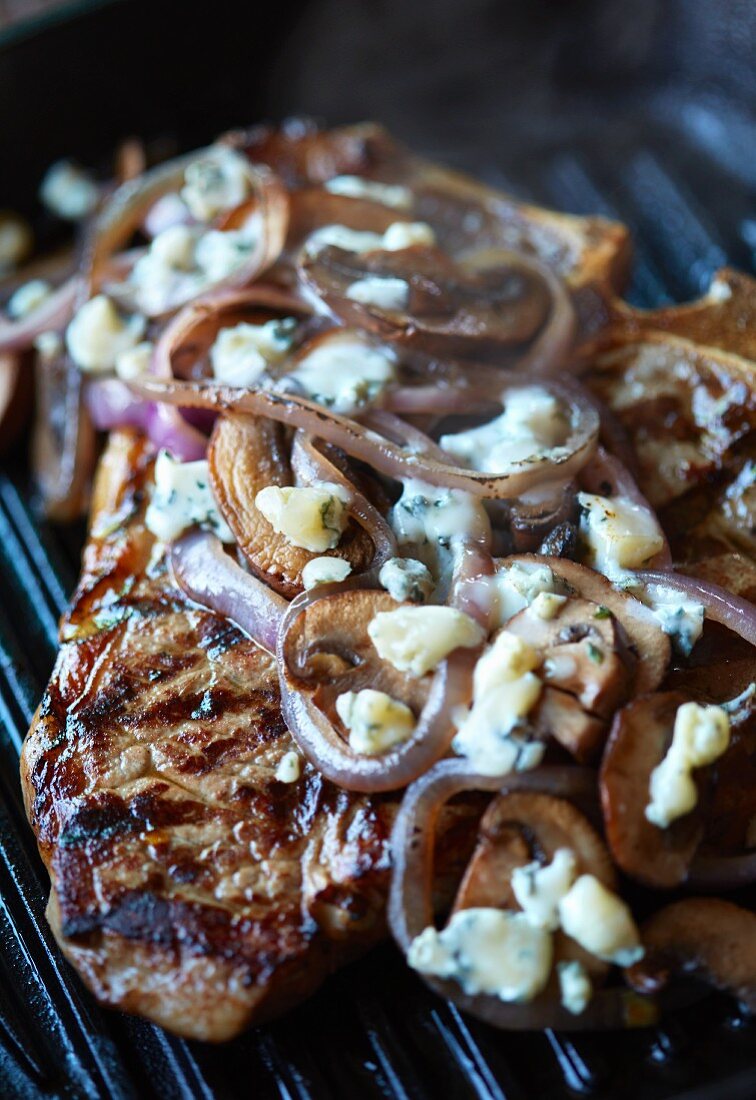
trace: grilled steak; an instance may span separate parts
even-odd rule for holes
[[[277,706],[277,680],[272,660],[224,619],[190,608],[172,584],[162,559],[152,560],[153,541],[139,519],[150,467],[143,445],[129,433],[114,434],[101,466],[82,580],[62,628],[63,646],[24,749],[22,769],[27,806],[52,881],[49,918],[64,951],[101,1001],[147,1016],[189,1037],[218,1040],[232,1036],[250,1022],[308,994],[337,960],[381,935],[391,807],[337,790],[306,764],[299,782],[288,784],[274,778],[278,762],[293,746]]]

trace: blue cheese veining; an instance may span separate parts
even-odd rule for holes
[[[209,477],[208,462],[204,460],[182,463],[173,458],[168,451],[162,450],[158,455],[155,465],[155,484],[153,494],[145,516],[145,525],[161,542],[168,542],[176,538],[186,529],[196,524],[212,530],[223,542],[232,543],[234,536],[218,510],[212,491]]]

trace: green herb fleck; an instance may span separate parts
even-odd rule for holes
[[[599,605],[595,613],[593,618],[602,620],[611,617],[611,612],[607,607],[603,605]]]
[[[594,663],[599,664],[603,663],[604,657],[602,650],[592,643],[588,643],[588,656]]]

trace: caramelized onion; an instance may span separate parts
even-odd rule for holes
[[[730,855],[697,854],[690,867],[685,884],[696,889],[730,890],[753,884],[756,880],[756,851],[751,851]]]
[[[571,435],[562,449],[567,452],[555,459],[546,456],[513,462],[508,471],[494,474],[482,473],[444,463],[438,459],[406,450],[349,419],[322,408],[313,402],[295,395],[241,389],[212,384],[170,382],[142,379],[131,384],[133,389],[149,400],[164,401],[177,406],[208,408],[218,412],[232,411],[270,418],[291,426],[302,428],[309,434],[335,444],[351,456],[360,459],[384,475],[399,479],[415,477],[432,484],[450,488],[458,488],[484,498],[511,498],[519,496],[546,482],[569,479],[583,466],[593,452],[598,428],[598,420],[593,410],[571,400],[573,425]]]
[[[176,582],[185,594],[202,607],[227,617],[254,641],[271,654],[275,653],[277,635],[288,605],[287,601],[238,565],[224,549],[219,539],[213,534],[195,530],[179,538],[170,546],[170,561]]]
[[[84,398],[95,428],[101,431],[107,431],[117,427],[129,426],[141,429],[158,449],[165,448],[178,460],[184,462],[204,458],[207,450],[207,439],[202,433],[187,422],[176,408],[138,399],[125,383],[114,377],[89,380],[84,390]]]

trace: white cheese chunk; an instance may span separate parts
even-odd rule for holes
[[[342,582],[351,572],[352,567],[349,561],[335,557],[319,557],[311,560],[302,568],[302,583],[307,591],[319,585]]]
[[[420,603],[425,601],[431,594],[435,587],[433,578],[428,569],[422,562],[413,559],[394,557],[385,562],[379,573],[379,582],[397,602],[411,601]]]
[[[535,598],[530,606],[531,613],[538,618],[547,621],[553,620],[559,613],[567,601],[567,597],[555,593],[541,592]]]
[[[279,320],[273,320],[260,325],[243,322],[220,330],[210,350],[210,358],[214,376],[221,383],[232,386],[248,387],[255,384],[271,363],[279,362],[289,351],[296,322],[292,317]]]
[[[95,373],[114,370],[119,354],[140,342],[146,326],[145,318],[136,314],[129,317],[122,317],[112,300],[101,294],[91,299],[80,308],[71,321],[66,331],[66,345],[75,364],[83,371]]]
[[[255,505],[276,531],[281,534],[293,545],[318,553],[335,548],[338,544],[347,522],[348,514],[345,495],[341,487],[335,484],[322,482],[316,486],[298,487],[267,486],[258,492],[255,499]]]
[[[434,245],[435,235],[431,227],[425,223],[412,223],[396,222],[389,226],[384,234],[367,231],[352,230],[342,225],[333,225],[323,226],[310,235],[305,246],[308,253],[313,254],[326,247],[333,246],[350,252],[361,253],[373,251],[397,251],[417,245]]]
[[[275,772],[275,779],[281,782],[289,784],[297,782],[301,775],[301,759],[297,752],[293,751],[289,751],[284,754],[279,762]]]
[[[100,188],[88,173],[67,160],[62,160],[52,165],[44,176],[40,189],[40,198],[44,205],[55,215],[65,220],[76,221],[83,219],[93,212],[99,202]]]
[[[666,828],[675,820],[691,811],[697,803],[697,789],[692,773],[695,768],[711,764],[727,750],[730,740],[730,722],[728,712],[720,706],[704,706],[691,702],[679,707],[676,713],[672,743],[663,760],[651,773],[649,788],[651,799],[645,810],[645,817],[660,828]]]
[[[399,670],[421,676],[437,667],[452,652],[459,647],[470,648],[481,645],[485,636],[483,629],[468,615],[454,608],[434,605],[425,607],[403,606],[394,611],[378,613],[368,626],[368,633],[380,657]]]
[[[496,625],[501,626],[520,611],[533,604],[541,593],[551,594],[559,592],[560,582],[548,566],[529,562],[516,562],[508,567],[497,572],[494,577],[487,580],[486,585],[493,599],[493,617]]]
[[[555,456],[570,434],[569,420],[559,400],[542,387],[530,386],[506,394],[503,412],[496,418],[482,426],[459,433],[441,436],[439,446],[463,465],[483,472],[502,472],[514,464],[548,453]]]
[[[37,310],[50,295],[52,290],[51,285],[44,279],[34,279],[19,287],[13,294],[7,304],[7,314],[14,319],[23,319]]]
[[[250,197],[252,190],[249,162],[241,153],[224,146],[218,146],[209,150],[207,155],[189,165],[185,173],[185,184],[181,192],[181,198],[191,213],[198,221],[209,222],[223,212],[238,206]]]
[[[452,743],[453,751],[468,760],[472,769],[484,775],[506,775],[513,771],[524,771],[539,766],[546,748],[542,742],[531,739],[524,720],[539,699],[541,691],[541,682],[537,676],[529,672],[518,678],[486,691],[461,718],[458,731]]]
[[[412,193],[410,189],[401,185],[391,185],[370,180],[352,175],[340,175],[326,182],[324,186],[331,193],[353,198],[365,199],[374,202],[396,209],[403,210],[409,209],[412,202]]]
[[[369,755],[382,754],[396,744],[406,741],[411,737],[415,727],[415,720],[412,710],[402,702],[392,698],[384,692],[371,689],[364,689],[356,693],[350,692],[340,694],[336,701],[336,711],[349,733],[349,745],[356,752]]]
[[[218,510],[211,489],[207,459],[183,463],[176,460],[165,449],[158,454],[155,465],[155,484],[153,494],[145,516],[145,525],[161,542],[168,542],[176,538],[186,529],[196,524],[209,528],[224,542],[234,542],[234,537]]]
[[[374,343],[357,331],[345,330],[335,332],[320,340],[299,359],[296,369],[285,377],[310,399],[323,406],[343,415],[350,415],[376,401],[396,378],[396,359],[393,350]]]
[[[346,297],[359,303],[374,306],[382,310],[391,311],[401,311],[406,309],[409,301],[409,284],[402,278],[371,276],[356,281],[349,286],[346,293]]]
[[[422,560],[437,579],[451,571],[457,549],[465,540],[486,542],[490,536],[490,521],[482,503],[477,497],[458,489],[446,489],[430,485],[416,479],[407,479],[403,483],[401,496],[390,512],[389,521],[400,545],[412,547],[413,555]]]
[[[117,355],[115,363],[116,374],[124,381],[129,381],[141,377],[149,372],[151,365],[154,346],[150,341],[144,341],[132,347],[126,349]]]
[[[608,889],[593,875],[585,874],[579,877],[559,902],[559,919],[563,931],[590,953],[603,960],[623,967],[631,965],[643,956],[644,952],[636,925],[629,909],[622,899]]]
[[[670,637],[676,651],[688,657],[703,631],[705,612],[704,606],[694,600],[688,599],[676,590],[659,585],[648,585],[644,593],[637,593],[638,597],[651,609],[662,630]]]
[[[648,563],[651,558],[663,549],[664,538],[653,516],[644,509],[624,498],[612,498],[581,492],[577,496],[581,512],[580,525],[580,535],[588,554],[591,566],[611,579],[621,579],[625,570],[639,569]]]
[[[513,771],[522,771],[538,766],[545,750],[544,743],[532,739],[525,720],[540,697],[542,683],[533,671],[541,662],[540,654],[523,639],[502,630],[477,662],[473,676],[473,704],[470,710],[456,716],[458,731],[452,743],[453,750],[468,759],[475,770],[486,775],[503,775]]]
[[[467,994],[490,994],[508,1002],[525,1002],[533,999],[548,983],[553,957],[552,935],[544,929],[533,926],[523,914],[490,908],[462,909],[453,914],[447,926],[441,932],[429,926],[411,943],[408,955],[409,966],[422,973],[456,981]]]
[[[511,878],[512,888],[516,899],[528,919],[537,926],[554,931],[559,927],[559,903],[569,890],[576,878],[577,862],[574,854],[570,849],[560,848],[555,852],[551,862],[545,865],[535,862],[514,869]]]
[[[566,1010],[575,1015],[581,1014],[589,1003],[593,994],[593,989],[591,979],[583,964],[575,960],[557,962],[557,972],[560,986],[561,1002]]]
[[[247,261],[256,241],[259,226],[251,219],[242,229],[222,231],[178,224],[165,229],[154,238],[148,250],[135,264],[128,278],[128,283],[135,288],[141,307],[156,315],[168,308],[174,300],[196,296],[213,284],[230,276]]]

